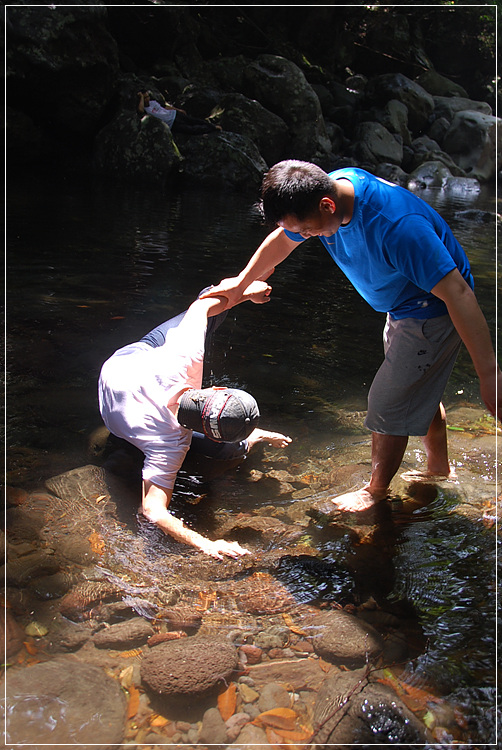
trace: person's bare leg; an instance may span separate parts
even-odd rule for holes
[[[441,403],[429,427],[427,434],[421,438],[423,443],[427,458],[427,469],[407,472],[400,476],[404,479],[410,481],[417,481],[435,478],[451,478],[455,477],[455,473],[451,469],[448,456],[446,421],[446,413],[443,404]]]
[[[381,501],[387,496],[389,485],[398,470],[408,443],[408,436],[402,436],[386,435],[378,433],[372,433],[372,472],[370,482],[364,487],[359,490],[347,493],[332,499],[333,503],[342,510],[359,511],[369,508]]]

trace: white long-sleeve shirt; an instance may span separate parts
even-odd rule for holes
[[[98,393],[100,410],[104,423],[111,433],[132,443],[144,453],[143,478],[167,489],[173,489],[177,473],[182,464],[191,442],[192,432],[179,424],[176,417],[178,400],[182,392],[188,388],[200,389],[202,384],[204,349],[207,320],[206,315],[192,314],[188,311],[177,325],[167,331],[163,346],[153,347],[144,341],[130,344],[115,352],[103,365],[99,380]]]

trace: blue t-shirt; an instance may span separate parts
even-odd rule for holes
[[[334,235],[318,237],[335,261],[364,299],[377,311],[389,313],[395,319],[408,317],[431,318],[448,313],[446,305],[429,291],[447,274],[457,268],[470,286],[474,285],[467,256],[447,224],[438,213],[423,200],[406,189],[379,178],[361,169],[344,167],[329,174],[332,179],[347,178],[353,184],[355,196],[352,218],[347,226],[341,226]],[[301,242],[305,239],[302,235],[284,230],[286,235],[294,241]]]

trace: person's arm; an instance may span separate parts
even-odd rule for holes
[[[139,101],[137,106],[137,110],[139,114],[143,114],[145,113],[144,106],[144,95],[142,91],[138,92]]]
[[[457,268],[446,275],[430,292],[444,301],[453,323],[469,353],[480,382],[480,390],[482,398],[489,412],[494,416],[502,420],[502,374],[497,364],[488,326],[474,293]]]
[[[180,542],[187,544],[217,559],[221,559],[225,556],[237,558],[245,554],[250,554],[248,550],[244,548],[237,542],[231,542],[221,539],[213,541],[186,527],[181,520],[173,516],[168,510],[168,506],[171,500],[173,492],[171,489],[163,488],[147,480],[143,484],[142,514],[149,520],[159,526],[163,532]]]
[[[240,299],[249,285],[256,280],[264,280],[268,278],[278,264],[285,260],[299,243],[288,238],[282,228],[278,228],[270,233],[256,251],[246,266],[237,277],[225,278],[215,287],[203,294],[201,298],[223,295],[228,299],[228,307],[233,307]]]

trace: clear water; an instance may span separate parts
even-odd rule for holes
[[[193,190],[178,193],[68,179],[36,179],[9,186],[7,209],[7,483],[32,489],[53,475],[87,463],[87,436],[100,424],[95,383],[102,363],[115,349],[137,339],[160,322],[185,309],[203,287],[239,272],[266,233],[248,196]],[[393,609],[409,608],[414,623],[419,623],[423,650],[410,667],[409,679],[424,679],[443,695],[455,694],[471,724],[471,735],[480,742],[492,742],[495,673],[495,547],[493,531],[456,512],[458,496],[441,493],[430,504],[403,515],[398,507],[382,522],[380,536],[373,541],[371,561],[359,556],[349,532],[332,533],[319,524],[311,532],[321,557],[318,565],[286,564],[277,574],[301,602],[320,604],[333,598],[349,602],[356,596],[382,595]],[[339,464],[369,459],[368,435],[333,422],[332,409],[341,409],[349,415],[364,411],[367,390],[381,359],[382,316],[373,312],[357,295],[316,240],[305,242],[272,276],[273,300],[265,306],[243,305],[229,315],[207,359],[211,382],[245,388],[258,398],[263,426],[291,434],[290,462],[295,465],[322,464],[337,454]],[[457,212],[472,208],[496,212],[495,198],[484,190],[480,196],[445,197],[432,191],[422,196],[441,211],[468,252],[476,280],[476,293],[494,335],[496,325],[495,268],[495,225],[464,219]],[[212,487],[211,503],[237,511],[274,503],[278,508],[284,500],[249,491],[237,473]],[[480,509],[494,491],[495,467],[481,453],[473,460],[462,443],[457,448],[457,461],[470,467],[470,501]],[[447,406],[463,403],[480,408],[476,379],[468,355],[462,352],[445,396]],[[116,564],[140,576],[133,559],[117,540]],[[165,554],[166,538],[153,534],[150,539],[152,562]],[[180,497],[197,494],[199,488],[189,484],[179,485]],[[189,507],[184,518],[195,521],[199,511]]]

